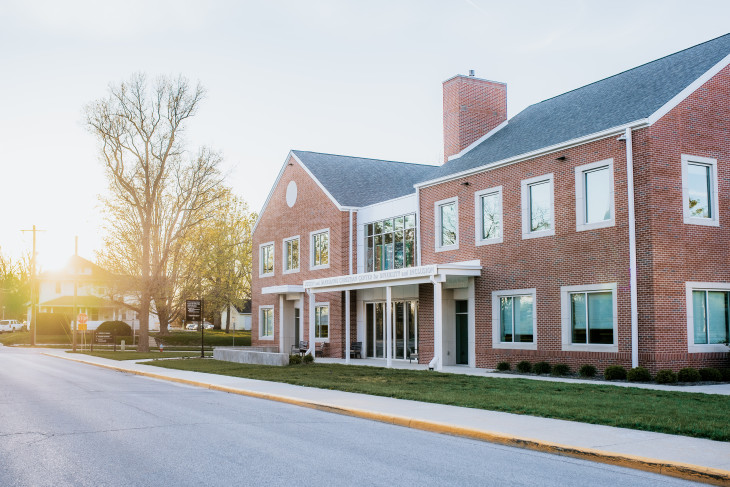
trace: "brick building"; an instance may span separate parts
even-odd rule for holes
[[[444,165],[430,166],[299,151],[289,153],[255,226],[252,324],[253,344],[278,346],[285,353],[298,341],[323,342],[325,356],[348,357],[351,342],[361,342],[363,355],[391,361],[417,356],[419,363],[493,368],[498,362],[541,361],[571,364],[645,366],[652,369],[723,365],[726,361],[730,305],[730,39],[729,34],[530,106],[507,120],[505,84],[460,74],[444,82]]]

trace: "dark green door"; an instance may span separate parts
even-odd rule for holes
[[[300,337],[300,309],[298,308],[294,308],[294,344],[298,346],[299,345]]]
[[[466,300],[455,300],[456,316],[455,315],[456,330],[456,363],[461,364],[468,365],[469,361],[468,350],[468,308]]]

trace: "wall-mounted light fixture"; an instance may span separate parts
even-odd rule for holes
[[[558,157],[554,160],[561,162],[563,162],[567,160],[567,157],[563,155]]]
[[[463,186],[468,186],[471,184],[467,181],[463,182],[460,184]]]

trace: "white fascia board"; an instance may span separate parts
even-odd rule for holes
[[[526,153],[473,168],[443,177],[414,184],[414,188],[419,189],[468,176],[474,174],[487,171],[519,162],[587,143],[621,134],[628,128],[635,129],[648,126],[648,119],[640,119],[635,121],[581,137]]]
[[[479,145],[494,134],[508,125],[508,121],[506,120],[497,126],[468,146],[458,153],[448,157],[448,161],[459,158]]]
[[[277,186],[282,176],[285,169],[290,158],[294,156],[293,152],[290,150],[276,178],[274,183],[271,187],[270,191],[259,213],[258,214],[257,219],[252,230],[252,235],[254,234],[258,224],[273,194],[274,190]]]
[[[730,64],[730,55],[728,55],[676,95],[655,112],[648,117],[648,121],[649,125],[652,125],[683,101],[723,69]]]

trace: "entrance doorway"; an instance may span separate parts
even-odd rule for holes
[[[392,335],[391,339],[392,349],[392,357],[398,359],[408,359],[412,353],[417,353],[417,301],[395,301],[391,303],[392,309]],[[366,303],[366,357],[385,358],[387,354],[386,345],[386,302]]]
[[[294,344],[298,346],[301,339],[300,336],[300,309],[298,308],[294,308]]]
[[[468,350],[468,302],[465,300],[455,300],[455,313],[456,355],[456,364],[461,365],[468,365],[469,361]]]

